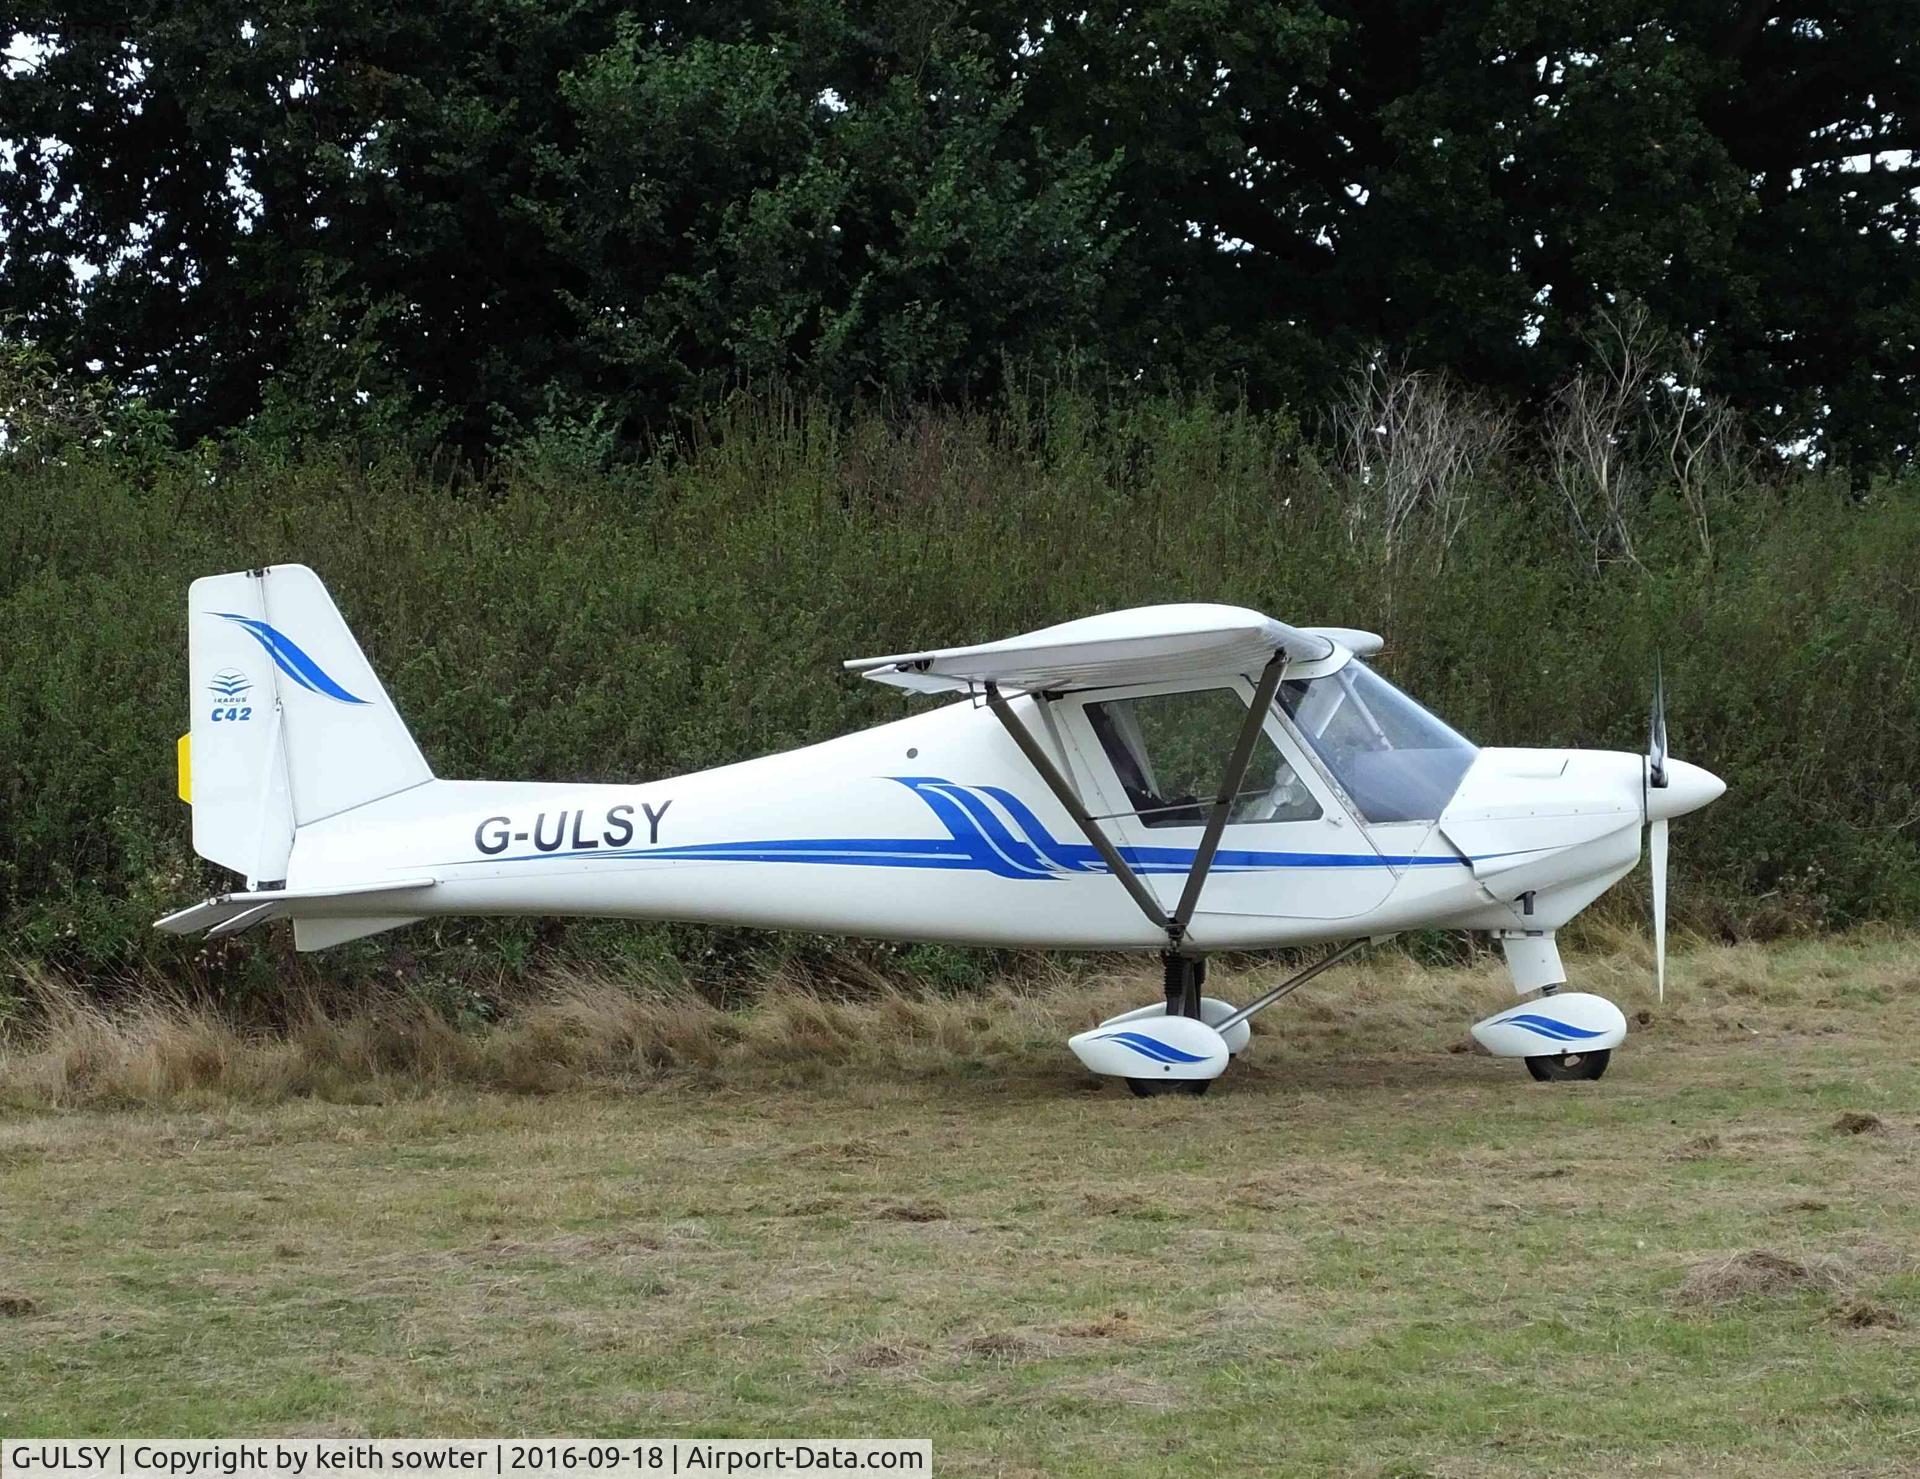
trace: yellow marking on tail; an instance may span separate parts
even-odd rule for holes
[[[192,805],[191,780],[190,734],[183,734],[178,739],[176,747],[177,769],[177,790],[180,801]]]

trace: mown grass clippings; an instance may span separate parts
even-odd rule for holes
[[[1866,1300],[1850,1300],[1839,1306],[1834,1313],[1834,1322],[1846,1328],[1856,1330],[1900,1330],[1906,1328],[1907,1321],[1897,1310],[1888,1305]]]
[[[1808,1290],[1830,1292],[1844,1285],[1843,1271],[1834,1259],[1816,1255],[1795,1257],[1764,1249],[1751,1249],[1703,1261],[1690,1269],[1676,1296],[1684,1303],[1709,1306],[1729,1301],[1802,1292]]]
[[[952,1216],[948,1209],[937,1201],[925,1197],[903,1201],[883,1200],[874,1204],[870,1210],[870,1215],[880,1220],[910,1223],[928,1223],[946,1221]]]

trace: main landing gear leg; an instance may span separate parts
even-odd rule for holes
[[[1201,1002],[1207,971],[1206,957],[1169,953],[1163,954],[1164,986],[1167,1015],[1199,1019],[1202,1015]]]

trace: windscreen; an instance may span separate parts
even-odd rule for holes
[[[1356,658],[1328,676],[1283,683],[1277,701],[1369,822],[1427,821],[1438,818],[1476,756],[1476,747]]]

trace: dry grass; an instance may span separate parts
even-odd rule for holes
[[[1920,1262],[1914,1254],[1876,1241],[1793,1256],[1759,1248],[1708,1258],[1692,1266],[1674,1294],[1681,1304],[1710,1305],[1722,1302],[1811,1291],[1831,1293],[1848,1291],[1861,1283],[1909,1274]]]
[[[808,1079],[850,1065],[918,1073],[1018,1062],[1043,1040],[1057,1048],[1062,1022],[1099,996],[1098,984],[1072,991],[1002,989],[981,996],[943,998],[889,986],[857,1001],[831,1000],[803,988],[770,985],[748,1010],[724,1010],[692,993],[583,977],[537,983],[499,1024],[460,1028],[428,1002],[396,996],[370,999],[348,1008],[304,1004],[284,1031],[250,1030],[216,1007],[150,995],[104,1007],[73,985],[40,974],[25,977],[34,1027],[0,1049],[0,1101],[20,1108],[183,1104],[217,1097],[267,1103],[307,1095],[335,1097],[361,1089],[389,1092],[461,1085],[524,1093],[549,1093],[596,1084],[750,1073],[762,1078]]]
[[[21,1109],[191,1104],[224,1098],[265,1104],[303,1096],[347,1098],[461,1086],[540,1094],[603,1085],[628,1087],[667,1080],[804,1084],[856,1070],[864,1077],[1055,1080],[1063,1070],[1062,1039],[1111,1013],[1155,998],[1154,969],[1121,960],[1102,967],[1054,970],[981,993],[946,995],[878,979],[852,997],[834,998],[801,983],[770,979],[745,1008],[725,1009],[691,991],[597,976],[535,980],[498,1024],[458,1028],[428,1002],[394,994],[343,1006],[304,1003],[284,1032],[253,1030],[213,1006],[149,994],[106,1007],[71,983],[28,968],[13,972],[31,1026],[0,1040],[0,1104]],[[1639,935],[1602,924],[1588,928],[1574,983],[1623,1002],[1639,1031],[1706,1038],[1782,1025],[1818,1034],[1850,1008],[1920,988],[1920,959],[1877,935],[1783,947],[1697,945],[1675,960],[1668,1003],[1649,1000],[1650,957]],[[1396,1037],[1470,1052],[1459,1027],[1510,1000],[1503,972],[1492,958],[1465,967],[1430,968],[1389,947],[1338,969],[1258,1025],[1285,1031],[1281,1050],[1311,1059],[1350,1043]],[[1216,971],[1209,990],[1245,999],[1290,969],[1270,963]],[[1840,1133],[1886,1133],[1874,1116],[1845,1114],[1833,1126]]]
[[[1843,1327],[1858,1330],[1879,1329],[1898,1330],[1906,1328],[1907,1321],[1899,1312],[1885,1305],[1866,1300],[1851,1300],[1834,1311],[1835,1321]]]

